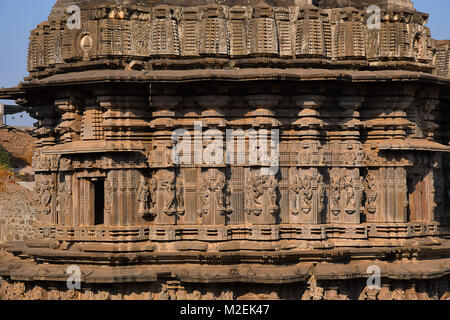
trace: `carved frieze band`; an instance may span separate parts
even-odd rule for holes
[[[390,224],[338,225],[334,224],[320,225],[304,225],[300,226],[284,225],[273,226],[269,225],[252,226],[251,228],[243,226],[191,226],[127,227],[116,228],[112,227],[66,227],[38,226],[38,232],[41,237],[51,237],[68,241],[76,239],[80,241],[99,240],[117,242],[125,240],[130,241],[142,241],[146,240],[157,241],[215,241],[238,240],[273,241],[284,240],[307,240],[344,239],[356,239],[360,240],[378,238],[407,238],[436,235],[438,231],[437,223],[416,223],[414,224]]]
[[[82,29],[69,30],[66,25],[66,19],[58,19],[42,24],[32,32],[29,48],[29,71],[36,71],[61,63],[79,60],[101,59],[113,56],[126,56],[138,59],[148,57],[198,57],[202,56],[233,57],[243,57],[251,55],[261,55],[279,57],[316,57],[337,60],[344,60],[349,57],[364,59],[402,58],[428,64],[434,63],[434,42],[431,38],[429,29],[425,26],[426,16],[420,13],[397,10],[384,12],[381,28],[372,30],[367,27],[366,21],[369,17],[365,11],[348,8],[332,9],[305,8],[294,6],[289,8],[273,7],[263,4],[252,7],[227,7],[212,4],[204,7],[185,7],[157,6],[152,8],[102,7],[83,10]]]

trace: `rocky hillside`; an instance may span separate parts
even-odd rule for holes
[[[0,146],[10,154],[10,160],[12,168],[22,168],[26,167],[31,166],[32,162],[32,158],[34,153],[35,147],[35,139],[28,133],[15,128],[9,127],[0,127]]]

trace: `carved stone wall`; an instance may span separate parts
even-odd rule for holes
[[[366,239],[382,236],[388,237],[403,224],[397,236],[407,237],[438,233],[438,224],[447,219],[444,182],[445,164],[441,154],[448,151],[436,112],[439,106],[439,93],[435,87],[400,83],[393,86],[354,83],[345,87],[312,82],[302,86],[269,82],[259,86],[250,81],[245,83],[244,94],[229,83],[212,88],[189,84],[152,84],[148,103],[140,96],[121,95],[55,100],[55,107],[69,113],[55,112],[48,121],[52,139],[58,142],[55,146],[45,146],[49,138],[47,134],[40,138],[34,164],[37,174],[37,191],[40,195],[40,221],[51,228],[56,227],[54,236],[69,239],[74,237],[112,239],[114,232],[109,228],[140,228],[134,239],[184,239],[176,230],[198,225],[196,233],[202,239],[235,239],[235,226],[249,224],[255,232],[243,238],[264,238],[257,229],[261,226],[271,227],[266,239],[312,238],[310,231],[295,236],[291,229],[315,227],[319,239],[333,238],[340,227],[350,239]],[[266,138],[269,150],[274,129],[279,131],[279,167],[273,176],[263,174],[266,164],[251,152],[254,137]],[[179,146],[172,140],[175,130],[181,130],[190,144],[179,152],[180,164],[174,163],[173,155]],[[95,223],[95,192],[104,192],[104,217]],[[216,133],[224,139],[215,149],[211,139]],[[231,142],[226,140],[227,131],[238,128]],[[77,228],[96,228],[95,232],[78,233]],[[197,123],[203,124],[200,137],[196,130]],[[212,155],[213,163],[205,163],[207,154]],[[369,224],[384,224],[383,228],[371,228]],[[230,150],[239,151],[236,157],[228,155]],[[38,107],[36,117],[50,117],[50,113],[40,116]],[[68,122],[66,130],[55,130]],[[99,180],[101,191],[94,191]],[[128,92],[128,87],[115,92]],[[95,110],[95,115],[86,112]]]
[[[91,61],[91,65],[102,64],[106,61],[120,68],[139,70],[153,68],[197,68],[204,63],[198,59],[213,57],[207,64],[246,66],[250,64],[287,66],[306,65],[319,67],[325,64],[343,67],[358,67],[388,68],[396,65],[409,69],[430,72],[437,66],[439,75],[447,75],[445,43],[438,44],[438,52],[425,24],[429,16],[418,12],[409,6],[383,6],[381,28],[369,28],[367,22],[370,16],[359,4],[337,5],[332,6],[316,3],[317,7],[311,5],[251,3],[247,6],[209,3],[203,6],[191,7],[178,3],[159,5],[127,5],[117,6],[110,4],[87,5],[81,2],[82,12],[82,29],[69,30],[64,24],[70,15],[61,13],[51,15],[49,21],[39,25],[31,34],[29,49],[28,68],[32,75],[41,76],[50,73],[59,72],[56,66],[76,68],[79,61]],[[269,59],[251,62],[247,59],[264,56]],[[55,13],[62,4],[55,6]]]
[[[270,0],[266,3],[226,0],[220,5],[200,1],[193,7],[178,0],[164,1],[164,5],[146,1],[77,2],[82,8],[82,29],[68,30],[65,26],[66,13],[59,7],[68,3],[59,0],[49,19],[31,33],[29,58],[30,77],[16,88],[0,89],[0,98],[18,99],[38,121],[34,133],[38,144],[33,163],[36,172],[37,228],[38,240],[7,243],[6,254],[0,256],[0,275],[7,291],[0,292],[5,298],[93,299],[98,298],[182,299],[186,298],[357,299],[440,299],[448,297],[450,204],[449,183],[450,122],[448,116],[450,78],[446,77],[445,43],[435,43],[426,24],[428,16],[414,10],[410,1],[382,1],[381,29],[368,29],[365,5],[379,2]],[[87,266],[84,291],[70,293],[54,282],[65,281],[64,264]],[[376,291],[366,289],[367,267],[375,262],[383,265],[383,289]],[[146,283],[126,289],[121,281]],[[115,284],[107,290],[100,283],[108,282]],[[42,280],[42,285],[23,281]]]
[[[370,289],[361,281],[319,281],[312,278],[306,283],[295,283],[280,286],[268,285],[247,285],[243,286],[235,284],[225,285],[212,285],[183,283],[179,281],[172,281],[140,284],[112,285],[107,286],[99,284],[88,285],[81,290],[68,290],[64,284],[47,282],[39,283],[32,283],[16,281],[12,281],[6,278],[0,278],[0,300],[197,300],[292,300],[427,300],[447,300],[450,296],[449,279],[431,280],[425,280],[413,282],[409,281],[387,281],[383,283],[381,289]]]
[[[440,75],[449,77],[450,75],[450,41],[446,40],[442,40],[440,41],[436,41],[436,45],[437,51],[436,56],[437,74]]]

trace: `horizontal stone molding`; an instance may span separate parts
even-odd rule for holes
[[[408,239],[418,237],[436,236],[440,234],[439,223],[414,223],[394,224],[382,223],[378,224],[370,223],[364,223],[357,225],[322,224],[316,225],[297,225],[293,224],[285,225],[249,226],[238,225],[220,226],[191,226],[187,225],[171,226],[153,226],[109,227],[103,226],[81,227],[41,226],[37,228],[39,236],[43,238],[50,237],[61,241],[126,242],[144,241],[159,242],[197,241],[215,242],[247,240],[256,241],[303,240],[347,239],[356,240],[366,240],[378,238],[383,239]]]

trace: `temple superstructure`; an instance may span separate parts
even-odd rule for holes
[[[300,297],[338,299],[340,285],[355,293],[368,265],[377,260],[385,275],[384,289],[376,294],[362,287],[359,293],[366,298],[393,298],[394,280],[405,276],[430,296],[427,279],[448,285],[450,246],[448,239],[450,223],[450,132],[446,112],[450,100],[449,41],[434,41],[426,24],[429,15],[415,11],[411,1],[310,1],[276,0],[263,2],[230,0],[220,1],[58,1],[48,19],[31,32],[28,61],[29,77],[17,87],[0,90],[0,98],[14,98],[38,120],[35,132],[38,149],[34,159],[40,240],[10,244],[7,251],[42,262],[57,264],[104,265],[103,273],[86,276],[86,283],[161,281],[175,297],[195,283],[208,283],[220,292],[223,283],[272,284],[298,284]],[[274,174],[263,174],[271,165],[252,155],[252,137],[265,137],[278,157]],[[177,129],[192,139],[181,163],[174,162]],[[211,150],[211,132],[225,139],[220,151],[213,151],[216,162],[196,161]],[[67,6],[77,4],[81,10],[81,28],[69,29]],[[37,270],[14,275],[10,269],[4,275],[24,282]],[[378,28],[371,25],[374,12],[366,8],[376,4],[381,12]],[[236,151],[240,143],[243,148],[237,156],[244,161],[229,160],[227,151]],[[226,137],[230,130],[244,133],[230,145]],[[19,263],[9,257],[8,264]],[[195,130],[201,124],[201,136]],[[132,265],[137,269],[120,269]]]

